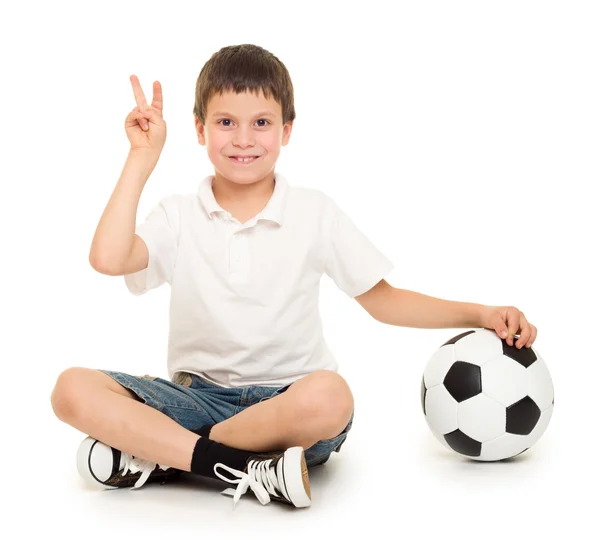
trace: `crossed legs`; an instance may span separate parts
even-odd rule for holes
[[[59,419],[86,434],[126,453],[157,463],[189,472],[193,451],[199,436],[183,427],[163,413],[147,405],[132,392],[101,371],[86,368],[74,367],[66,370],[60,374],[51,396],[53,410]],[[228,447],[257,452],[300,446],[307,449],[318,441],[335,437],[345,428],[351,416],[354,405],[352,394],[345,380],[335,372],[320,369],[295,382],[282,394],[249,407],[235,416],[213,426],[209,438]]]

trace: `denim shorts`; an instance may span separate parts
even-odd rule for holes
[[[160,411],[187,429],[191,430],[200,428],[204,425],[214,425],[227,419],[255,404],[281,394],[287,390],[291,385],[278,388],[265,386],[248,386],[236,388],[223,388],[207,382],[194,374],[179,372],[175,374],[172,381],[148,375],[135,376],[120,372],[100,369],[105,373],[134,393],[148,405]],[[308,467],[319,465],[326,462],[333,451],[339,452],[352,426],[354,411],[349,422],[341,434],[331,439],[319,441],[305,451],[305,458]]]

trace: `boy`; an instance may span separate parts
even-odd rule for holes
[[[274,170],[281,146],[288,144],[295,115],[292,84],[286,68],[275,56],[260,47],[248,44],[222,48],[207,61],[197,80],[194,113],[199,144],[205,146],[216,173],[201,181],[197,194],[166,196],[136,229],[135,220],[141,192],[157,161],[166,139],[161,86],[155,81],[152,105],[148,106],[136,76],[130,77],[137,105],[128,115],[124,126],[132,147],[121,176],[101,218],[91,246],[90,263],[97,271],[109,275],[123,275],[129,291],[136,296],[169,281],[171,294],[168,366],[169,379],[74,367],[61,372],[52,395],[52,406],[58,418],[87,434],[78,451],[78,471],[86,478],[108,488],[143,485],[147,481],[164,481],[184,471],[220,479],[238,487],[224,491],[236,500],[250,487],[263,505],[273,499],[299,507],[311,506],[308,468],[326,462],[332,451],[339,451],[352,425],[354,398],[323,338],[318,309],[318,285],[323,272],[377,320],[386,324],[425,328],[489,327],[511,344],[520,329],[517,347],[532,345],[538,332],[515,307],[497,307],[447,301],[390,286],[383,278],[393,266],[330,199],[318,190],[289,186],[285,178]]]

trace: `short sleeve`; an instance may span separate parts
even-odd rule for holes
[[[326,262],[324,272],[334,281],[338,288],[352,298],[367,292],[395,267],[393,263],[359,230],[353,222],[331,199],[330,208],[331,214],[328,227],[329,231],[325,245],[325,258]]]
[[[142,223],[137,225],[135,232],[146,244],[149,254],[148,266],[138,272],[124,276],[126,285],[131,293],[138,296],[167,282],[171,283],[174,270],[178,244],[179,210],[176,197],[170,196],[164,198],[155,206]]]

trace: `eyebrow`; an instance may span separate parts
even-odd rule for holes
[[[230,113],[222,111],[217,111],[212,114],[212,116],[222,116],[233,117],[235,116]],[[255,116],[268,116],[274,118],[276,118],[274,114],[268,111],[261,111],[263,112],[256,113]]]

